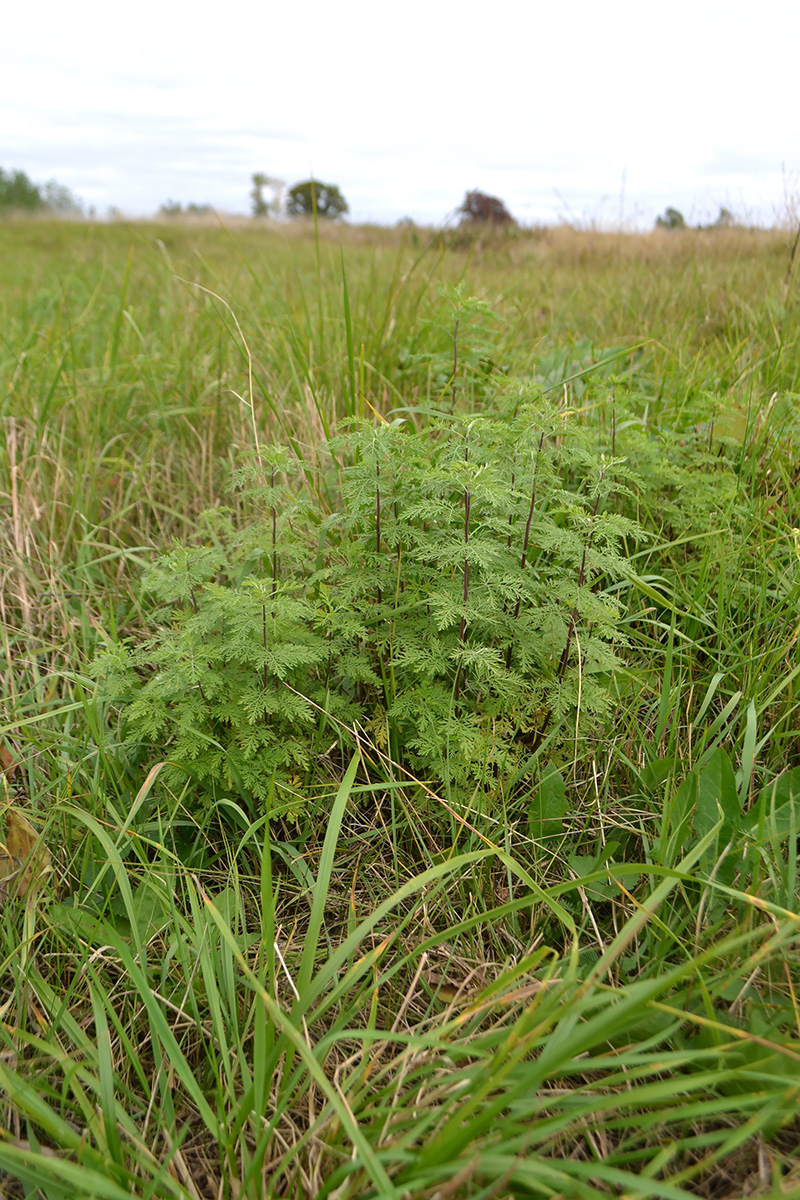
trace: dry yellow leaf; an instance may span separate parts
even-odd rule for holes
[[[4,902],[10,886],[13,886],[14,877],[16,873],[14,862],[6,853],[4,847],[0,843],[0,908]]]
[[[446,1004],[458,1000],[464,1003],[474,994],[474,989],[469,988],[466,980],[458,981],[433,970],[423,970],[422,975],[429,987],[436,992],[438,999]]]
[[[31,899],[51,870],[51,855],[37,832],[27,819],[13,807],[6,809],[6,843],[4,847],[0,844],[0,904],[10,889],[18,897]]]

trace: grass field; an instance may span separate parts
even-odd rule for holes
[[[457,230],[16,222],[0,223],[0,417],[0,644],[3,849],[0,853],[0,1196],[62,1198],[458,1197],[800,1197],[800,929],[795,855],[800,831],[800,456],[800,312],[792,233],[741,230],[617,235],[554,229],[470,237]]]

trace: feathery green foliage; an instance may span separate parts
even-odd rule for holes
[[[400,767],[440,785],[465,787],[514,775],[550,727],[594,720],[608,709],[619,609],[607,590],[631,574],[622,545],[634,546],[641,532],[635,522],[607,507],[610,497],[627,492],[623,460],[594,454],[572,420],[523,388],[504,413],[436,418],[418,431],[405,420],[359,423],[317,452],[321,463],[341,466],[341,510],[325,516],[291,490],[312,468],[278,448],[258,449],[244,497],[257,511],[238,529],[226,511],[205,514],[205,546],[178,547],[150,568],[144,583],[171,618],[142,646],[113,646],[96,664],[106,702],[121,704],[128,739],[165,748],[171,760],[167,780],[187,771],[213,795],[236,789],[264,801],[278,776],[309,770],[313,724],[318,711],[352,739],[360,726]]]

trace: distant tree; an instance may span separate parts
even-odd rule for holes
[[[286,209],[289,216],[312,216],[316,207],[316,212],[319,217],[329,219],[336,219],[348,212],[349,207],[338,186],[312,179],[295,185],[288,192]]]
[[[42,196],[40,188],[31,181],[23,171],[16,170],[7,172],[0,168],[0,209],[9,209],[30,212],[45,209],[45,202]]]
[[[683,215],[680,211],[673,207],[667,207],[663,215],[656,218],[656,227],[671,230],[680,230],[686,228],[686,223]]]
[[[79,215],[83,213],[83,206],[76,196],[66,187],[52,180],[40,186],[32,182],[23,171],[6,172],[0,169],[0,209],[15,210],[26,212],[50,212],[57,216]]]
[[[481,224],[505,225],[513,222],[513,218],[502,200],[496,197],[488,195],[478,190],[474,190],[466,193],[464,200],[458,211],[462,216],[462,222]]]
[[[261,172],[252,174],[251,204],[253,217],[279,216],[280,212],[283,192],[286,186],[284,181]],[[264,188],[271,188],[273,194],[271,199],[267,199],[264,195]]]
[[[719,214],[714,224],[714,228],[730,228],[736,225],[736,219],[730,209],[725,206],[720,206]]]
[[[44,206],[52,212],[62,216],[78,216],[83,214],[84,209],[82,203],[68,187],[60,184],[54,180],[49,180],[41,190]]]
[[[253,186],[251,192],[252,215],[256,217],[268,216],[268,203],[264,197],[263,190],[268,185],[268,176],[260,172],[252,174],[252,182]]]
[[[158,215],[163,217],[172,218],[179,217],[184,215],[191,216],[206,216],[214,212],[213,206],[207,203],[201,204],[191,202],[184,208],[180,202],[170,200],[161,205],[158,211]]]

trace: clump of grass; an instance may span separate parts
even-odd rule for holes
[[[696,873],[719,830],[718,823],[671,867],[605,867],[545,889],[499,845],[438,857],[375,900],[372,883],[388,865],[386,841],[369,846],[346,832],[357,766],[355,757],[329,807],[325,839],[306,849],[304,876],[293,877],[287,846],[273,839],[266,819],[245,827],[223,875],[201,882],[177,853],[174,828],[140,821],[142,794],[128,818],[110,809],[101,823],[82,806],[63,804],[50,819],[83,831],[83,861],[103,861],[106,868],[78,882],[68,899],[27,910],[27,934],[37,940],[33,954],[15,939],[15,909],[5,908],[5,953],[26,984],[6,999],[0,1079],[13,1116],[0,1143],[0,1168],[42,1194],[191,1196],[292,1194],[419,1195],[450,1184],[462,1194],[502,1181],[503,1193],[569,1191],[592,1197],[644,1185],[648,1195],[684,1196],[711,1189],[722,1171],[764,1181],[757,1140],[770,1142],[768,1183],[790,1168],[797,1130],[793,1096],[798,1042],[775,1036],[777,1011],[791,1009],[783,974],[794,967],[798,919],[766,891],[733,890]],[[452,898],[494,863],[508,880],[504,897],[456,916]],[[696,884],[699,902],[719,914],[696,925],[680,896]],[[592,913],[600,948],[586,945],[574,913]],[[616,880],[615,932],[603,914],[603,889]],[[488,955],[487,937],[505,927],[504,942]],[[626,902],[633,868],[643,882]]]

